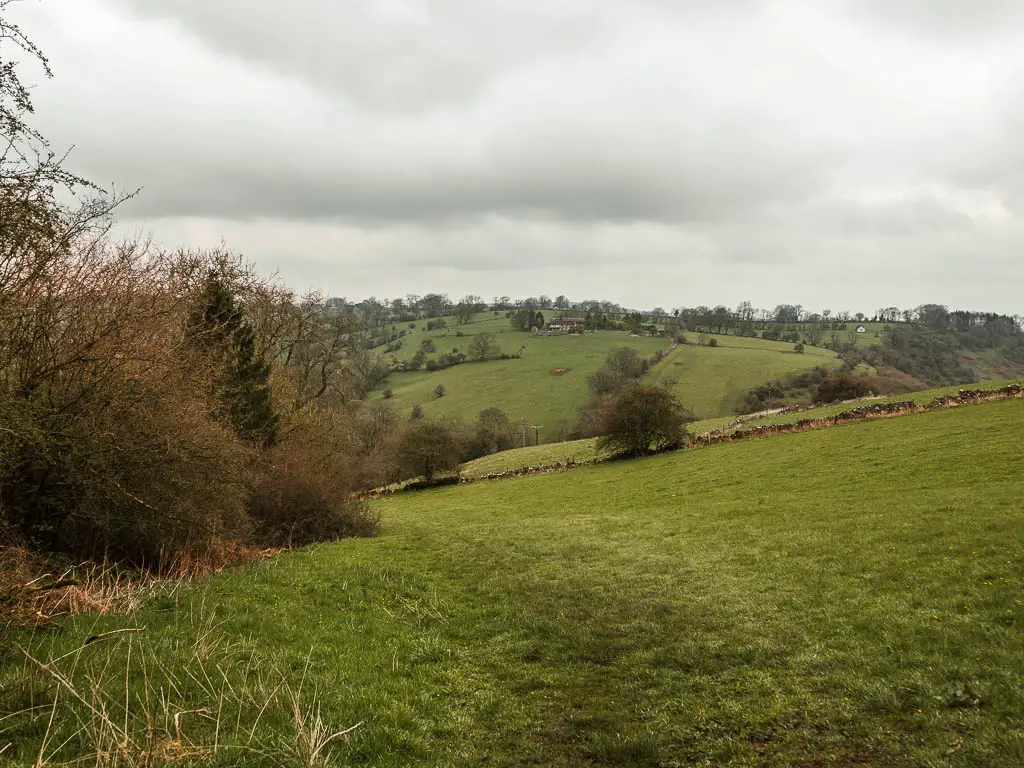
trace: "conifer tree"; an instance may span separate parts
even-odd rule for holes
[[[280,420],[274,410],[269,387],[270,366],[256,350],[253,328],[239,307],[223,276],[213,269],[207,278],[202,295],[190,318],[190,327],[192,338],[211,353],[222,365],[215,377],[215,387],[222,403],[223,415],[230,420],[240,438],[267,446],[276,443]]]

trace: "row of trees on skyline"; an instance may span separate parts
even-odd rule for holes
[[[331,309],[346,309],[358,312],[369,328],[427,318],[454,316],[459,324],[467,323],[477,314],[484,311],[509,312],[548,312],[547,318],[551,319],[553,311],[587,313],[621,318],[626,315],[641,315],[644,322],[661,322],[670,317],[678,319],[688,327],[726,334],[736,329],[755,328],[762,330],[770,324],[818,324],[825,327],[836,324],[859,323],[919,323],[934,329],[964,331],[998,322],[1018,330],[1024,329],[1024,315],[1005,315],[982,311],[951,310],[945,305],[930,303],[911,308],[883,307],[870,312],[824,309],[815,311],[798,304],[779,304],[771,308],[760,308],[745,300],[734,308],[723,305],[680,306],[669,311],[661,307],[646,310],[624,307],[614,302],[597,299],[574,301],[561,294],[555,300],[547,296],[515,298],[497,295],[488,303],[475,294],[453,300],[443,293],[429,293],[422,296],[413,294],[393,299],[369,298],[355,303],[336,297],[327,301]]]

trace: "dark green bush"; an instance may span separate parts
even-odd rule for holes
[[[612,450],[622,455],[637,456],[682,445],[686,437],[685,424],[693,420],[692,414],[685,410],[673,393],[660,387],[646,387],[633,384],[622,388],[612,395],[605,404],[601,415],[599,448]]]
[[[854,399],[876,393],[876,389],[869,379],[856,377],[845,373],[839,373],[822,381],[817,390],[814,397],[815,402],[828,403]]]

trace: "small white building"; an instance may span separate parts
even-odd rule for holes
[[[866,333],[866,328],[862,325],[861,325],[856,328],[856,332],[859,333]]]

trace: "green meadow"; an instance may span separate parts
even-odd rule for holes
[[[911,401],[919,405],[926,405],[937,397],[955,395],[962,389],[975,389],[994,390],[1013,383],[1021,383],[1018,378],[1000,381],[987,381],[978,385],[958,385],[926,390],[912,393],[882,397],[871,397],[856,401],[823,405],[794,413],[769,415],[754,419],[744,419],[743,426],[792,423],[803,419],[816,418],[825,418],[861,405],[881,404],[894,402]],[[691,431],[702,432],[721,427],[719,421],[694,424]]]
[[[469,343],[475,335],[486,332],[497,336],[503,352],[510,353],[516,352],[530,335],[513,329],[503,310],[497,315],[492,311],[477,314],[469,323],[457,325],[455,316],[441,318],[448,324],[445,329],[426,330],[427,320],[420,320],[413,323],[398,324],[397,328],[406,332],[400,348],[388,357],[398,361],[408,361],[414,356],[423,341],[430,339],[438,351],[427,356],[435,359],[439,353],[450,353],[454,351],[468,353]]]
[[[465,477],[478,477],[486,474],[529,467],[572,462],[580,463],[587,462],[604,455],[597,447],[597,437],[579,440],[533,445],[495,453],[464,463],[460,469],[460,474]]]
[[[384,398],[384,392],[390,390],[391,401],[404,417],[419,404],[427,417],[451,418],[469,423],[485,408],[498,407],[516,422],[525,416],[528,425],[541,425],[540,441],[555,439],[559,422],[573,425],[588,397],[587,379],[604,361],[610,349],[628,345],[646,358],[672,345],[668,339],[634,336],[618,330],[563,336],[536,336],[512,330],[507,319],[483,313],[472,323],[429,332],[419,326],[408,333],[395,359],[410,359],[424,339],[431,339],[437,351],[427,358],[455,349],[465,353],[474,335],[481,332],[494,333],[503,353],[523,355],[518,359],[468,363],[441,370],[393,373],[369,398],[375,401]],[[650,383],[670,383],[686,405],[703,419],[733,413],[747,389],[794,371],[798,372],[819,365],[836,366],[834,352],[812,347],[804,354],[793,353],[791,344],[730,336],[711,336],[720,342],[717,348],[696,345],[697,334],[688,334],[689,344],[679,346],[644,379]],[[434,394],[440,384],[445,389],[442,398]],[[530,440],[536,439],[536,433],[530,430]]]
[[[794,345],[756,339],[728,336],[711,336],[719,341],[718,347],[701,346],[694,343],[679,346],[663,363],[655,367],[645,378],[646,383],[670,384],[682,403],[693,411],[698,420],[735,413],[747,390],[790,373],[803,371],[821,365],[831,369],[839,366],[834,352],[811,346],[803,355],[792,351]],[[688,340],[695,340],[694,334],[688,334]]]
[[[528,467],[573,462],[582,463],[608,455],[597,449],[597,438],[586,439],[518,448],[492,454],[466,463],[459,470],[464,477],[478,477],[486,474]],[[957,394],[964,386],[951,386],[895,396],[866,398],[861,400],[819,406],[794,413],[739,417],[729,416],[701,420],[687,426],[687,430],[694,435],[700,435],[715,430],[726,429],[733,425],[733,429],[775,424],[794,423],[799,420],[813,418],[826,418],[859,406],[904,401],[912,401],[919,405],[927,404],[937,397]],[[1013,383],[1020,383],[1019,379],[983,383],[977,388],[994,389]]]
[[[647,358],[671,344],[663,338],[633,337],[626,332],[599,331],[582,335],[536,336],[521,332],[501,334],[498,338],[504,352],[517,353],[526,345],[521,358],[464,364],[433,372],[422,371],[392,374],[371,399],[383,398],[383,389],[391,388],[393,395],[391,402],[406,416],[414,404],[420,404],[426,417],[452,418],[469,423],[484,409],[497,406],[515,421],[526,416],[528,425],[542,425],[541,440],[554,438],[559,420],[574,424],[578,417],[578,408],[585,404],[588,396],[587,379],[604,361],[609,351],[616,346],[629,346]],[[446,390],[443,398],[434,396],[439,384]],[[552,373],[557,369],[568,369],[560,373]]]
[[[375,502],[384,530],[377,538],[320,545],[165,591],[134,615],[66,618],[60,630],[7,637],[0,663],[0,762],[49,765],[80,758],[89,764],[468,766],[1021,766],[1024,762],[1024,506],[1023,400],[1014,399],[581,468],[573,471],[404,494]]]

